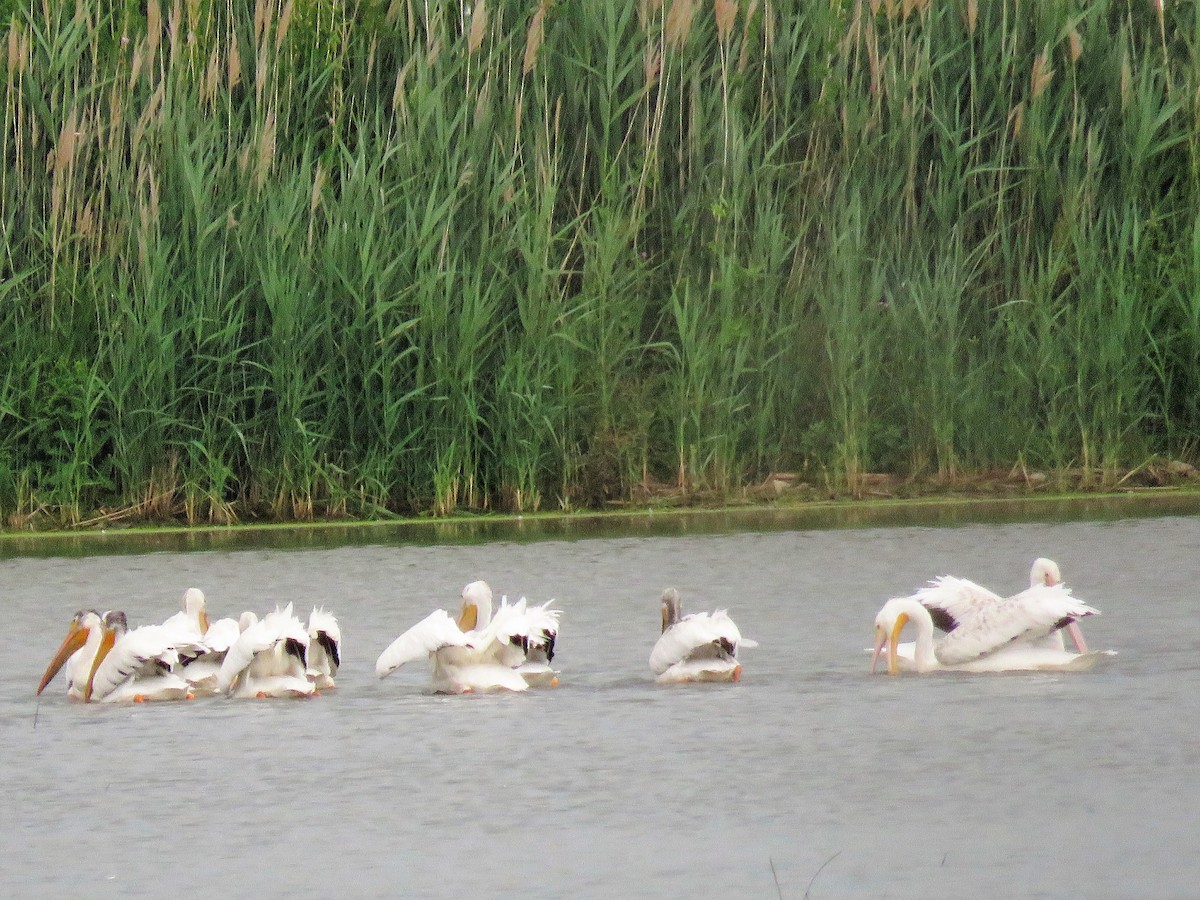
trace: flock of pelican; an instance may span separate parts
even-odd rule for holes
[[[222,694],[241,697],[296,697],[312,695],[322,688],[332,687],[340,662],[340,630],[335,617],[321,608],[314,608],[306,626],[294,615],[292,604],[259,618],[252,612],[244,612],[239,619],[209,621],[203,592],[192,587],[183,594],[183,609],[161,624],[129,629],[124,611],[79,610],[71,619],[67,635],[45,672],[37,691],[39,696],[60,670],[65,669],[67,697],[88,702],[150,701],[192,699],[198,696]]]
[[[80,610],[72,617],[67,634],[37,688],[38,695],[64,669],[68,697],[86,702],[106,702],[192,699],[206,694],[239,697],[306,697],[334,687],[341,656],[341,635],[336,617],[322,608],[313,608],[306,624],[296,616],[290,603],[259,618],[254,612],[210,622],[203,592],[192,587],[183,594],[182,609],[160,624],[130,629],[123,611]],[[1073,597],[1054,562],[1041,557],[1032,566],[1029,589],[1006,598],[965,579],[942,575],[911,595],[888,600],[876,616],[871,673],[886,652],[888,672],[990,672],[1087,669],[1112,651],[1090,652],[1076,622],[1099,611]],[[560,610],[502,597],[494,611],[492,591],[484,581],[475,581],[464,587],[457,617],[439,608],[395,639],[378,657],[375,670],[380,679],[408,663],[427,658],[432,666],[432,689],[440,694],[522,690],[558,684],[554,661]],[[743,674],[738,651],[758,644],[744,637],[725,610],[683,615],[680,592],[670,587],[661,596],[662,630],[648,660],[658,683],[738,682]],[[899,639],[910,621],[916,628],[916,641],[902,644]],[[1062,632],[1070,634],[1076,652],[1067,651]]]

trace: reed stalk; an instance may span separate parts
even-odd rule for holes
[[[776,471],[822,471],[831,485],[862,495],[873,470],[944,480],[1021,463],[1104,486],[1152,456],[1195,458],[1200,449],[1200,127],[1200,24],[1193,4],[1063,0],[948,3],[845,1],[794,6],[767,0],[554,4],[538,0],[442,4],[289,0],[0,4],[4,123],[0,144],[0,520],[16,525],[123,515],[205,521],[628,504],[660,490],[730,494]]]

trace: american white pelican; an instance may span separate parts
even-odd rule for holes
[[[85,694],[86,700],[102,702],[191,699],[193,695],[187,683],[172,671],[178,662],[180,650],[193,653],[196,648],[159,625],[144,626],[129,630],[125,613],[120,611],[108,611],[103,616],[104,632],[94,658]]]
[[[948,632],[955,631],[960,623],[974,621],[997,605],[1009,602],[997,594],[969,580],[950,576],[941,576],[912,595],[927,608],[937,629]],[[1063,583],[1059,567],[1054,561],[1046,558],[1037,558],[1031,567],[1029,584],[1031,590],[1040,587],[1051,587]],[[1041,639],[1041,646],[1060,651],[1065,650],[1061,629],[1056,629]],[[1089,651],[1077,622],[1071,621],[1066,627],[1080,653],[1085,654]]]
[[[1097,610],[1071,596],[1069,589],[1061,585],[1038,585],[1007,600],[985,607],[969,619],[957,623],[953,629],[935,643],[934,636],[935,620],[928,607],[914,596],[890,599],[876,616],[872,672],[886,643],[889,673],[894,674],[903,669],[924,673],[939,671],[985,672],[1056,670],[1078,670],[1091,668],[1105,653],[1072,653],[1046,644],[1045,637],[1076,619],[1098,614]],[[899,647],[899,637],[909,620],[917,627],[916,641],[908,648]]]
[[[758,647],[757,642],[742,637],[737,627],[724,609],[713,612],[682,615],[680,594],[674,587],[663,591],[661,600],[662,632],[650,656],[650,666],[660,683],[698,682],[735,682],[740,680],[742,667],[737,658],[738,649]]]
[[[209,621],[206,609],[206,602],[204,593],[199,588],[189,588],[184,593],[182,599],[183,610],[176,613],[163,622],[163,627],[173,631],[177,631],[185,636],[199,640],[209,628]]]
[[[162,625],[182,646],[186,644],[190,649],[180,651],[177,673],[187,681],[197,695],[209,695],[217,693],[216,685],[220,667],[228,650],[241,634],[238,620],[226,617],[212,622],[207,615],[205,594],[199,589],[190,587],[184,592],[182,600],[183,610],[168,618]]]
[[[321,608],[314,607],[308,621],[309,644],[306,675],[319,691],[335,687],[335,677],[340,666],[341,648],[341,638],[339,625],[335,617]]]
[[[217,691],[239,697],[301,697],[313,695],[316,687],[306,676],[309,635],[303,624],[295,616],[290,602],[284,609],[277,608],[259,621],[253,612],[243,613],[240,623],[241,633],[227,653],[218,674]]]
[[[226,617],[212,622],[204,633],[201,643],[203,649],[197,653],[181,656],[179,671],[198,695],[214,695],[218,693],[218,682],[220,669],[229,650],[241,635],[239,620]]]
[[[67,634],[45,672],[36,692],[39,696],[64,665],[68,698],[83,701],[92,665],[104,631],[100,614],[96,611],[81,609],[75,613],[70,622]]]
[[[38,688],[38,695],[65,664],[67,668],[68,696],[73,699],[106,702],[185,699],[190,696],[187,684],[169,671],[176,658],[174,649],[158,625],[128,631],[125,613],[110,610],[102,617],[95,610],[80,610],[72,619],[68,634],[47,669]]]
[[[527,661],[526,649],[532,634],[524,599],[513,606],[504,602],[492,615],[492,591],[484,581],[467,584],[462,593],[462,606],[457,622],[444,610],[437,610],[399,636],[383,652],[376,662],[376,674],[382,679],[404,664],[426,657],[432,661],[433,690],[439,693],[464,693],[500,690],[523,691],[529,686],[526,678],[515,669]],[[554,618],[554,611],[542,609],[548,618]]]

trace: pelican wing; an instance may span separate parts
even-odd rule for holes
[[[210,653],[226,653],[242,634],[237,620],[230,618],[222,618],[212,623],[204,634],[203,639],[204,644]]]
[[[495,611],[488,626],[481,631],[490,638],[503,640],[512,635],[524,636],[528,630],[527,615],[527,601],[523,596],[515,603],[510,604],[506,597],[502,597],[499,606]]]
[[[92,700],[102,700],[124,683],[138,675],[150,675],[168,671],[178,659],[175,637],[162,625],[148,625],[127,632],[119,638],[97,668],[92,680]],[[195,645],[185,643],[185,650],[195,650]]]
[[[312,674],[335,676],[340,665],[341,643],[340,628],[336,618],[322,608],[313,608],[308,622],[309,646],[309,669]]]
[[[540,606],[531,606],[527,608],[528,636],[532,639],[542,636],[547,637],[556,637],[558,633],[561,610],[548,608],[555,601],[551,600]]]
[[[943,631],[954,631],[960,624],[972,622],[979,616],[1004,601],[999,595],[969,580],[950,576],[942,576],[931,581],[928,587],[918,590],[913,596],[930,611],[935,627]]]
[[[478,650],[477,662],[493,663],[513,669],[526,661],[531,631],[533,627],[526,599],[522,597],[515,604],[509,604],[506,598],[502,598],[499,606],[488,625],[476,639],[475,644]]]
[[[759,647],[757,641],[743,637],[737,626],[728,615],[726,610],[721,609],[715,611],[712,615],[713,620],[719,630],[734,644],[735,652],[740,649],[746,649]]]
[[[292,613],[292,604],[283,609],[277,609],[247,627],[229,649],[226,654],[217,677],[217,690],[221,693],[226,693],[232,689],[239,677],[258,659],[281,643],[293,645],[298,653],[300,648],[307,649],[309,640],[308,635],[303,626]],[[292,654],[284,654],[279,665],[267,663],[268,671],[259,671],[259,665],[255,669],[257,675],[291,675],[286,657]]]
[[[984,656],[1010,644],[1036,641],[1079,618],[1098,614],[1098,610],[1073,597],[1069,589],[1059,584],[1052,586],[1038,585],[990,607],[980,608],[970,620],[962,622],[942,639],[936,649],[937,660],[944,666],[959,665]]]
[[[239,676],[248,669],[256,655],[273,647],[277,637],[267,616],[262,620],[255,622],[239,634],[238,638],[228,650],[222,663],[217,678],[217,689],[219,693],[226,693],[233,687]]]
[[[161,630],[165,638],[178,653],[179,662],[186,664],[209,651],[196,619],[185,612],[177,612],[159,625],[142,627],[153,627]]]
[[[652,670],[660,675],[680,662],[705,658],[735,658],[739,642],[748,647],[755,646],[754,642],[743,640],[737,627],[723,609],[712,614],[696,613],[685,616],[662,633],[651,653],[650,664]]]
[[[199,626],[194,618],[182,611],[174,614],[165,620],[159,627],[164,629],[169,634],[183,641],[199,641],[202,637]]]
[[[539,606],[530,606],[527,611],[526,657],[530,659],[547,663],[553,660],[558,635],[560,610],[549,608],[553,600]]]
[[[450,646],[469,647],[471,643],[469,636],[460,630],[454,619],[444,610],[437,610],[400,635],[383,652],[376,662],[376,673],[379,678],[385,677],[402,665],[426,657],[444,647]]]

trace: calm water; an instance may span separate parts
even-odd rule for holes
[[[595,538],[450,546],[347,546],[330,549],[163,552],[116,556],[17,558],[1,560],[0,692],[0,892],[6,896],[329,895],[431,897],[737,897],[1196,896],[1200,797],[1200,676],[1195,629],[1200,517],[1139,520]],[[122,708],[70,704],[57,680],[37,706],[32,692],[77,606],[122,606],[135,623],[163,620],[190,584],[204,588],[215,616],[294,599],[303,615],[317,601],[338,613],[345,638],[340,688],[310,701],[198,701]],[[1084,627],[1092,644],[1121,654],[1092,674],[871,678],[866,672],[873,615],[884,599],[947,571],[1011,592],[1023,586],[1036,555],[1056,558],[1075,592],[1104,611]],[[559,599],[561,687],[520,696],[438,697],[427,694],[428,671],[415,663],[378,682],[373,661],[389,640],[437,606],[454,607],[463,583],[482,576],[500,593]],[[738,686],[658,687],[646,663],[658,629],[658,595],[669,583],[679,586],[690,609],[728,606],[743,631],[762,645],[744,653],[745,678]]]

